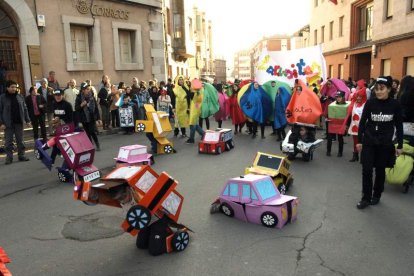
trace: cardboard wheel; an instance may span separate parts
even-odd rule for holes
[[[168,154],[172,153],[173,151],[173,149],[171,145],[168,145],[164,146],[164,152]]]
[[[287,186],[286,184],[282,182],[282,183],[279,184],[278,189],[280,193],[280,194],[285,195],[287,191]]]
[[[145,131],[145,124],[141,123],[137,124],[136,128],[137,132],[141,132]]]
[[[178,230],[174,235],[171,241],[173,250],[179,252],[185,250],[188,245],[190,240],[188,232],[184,230]]]
[[[220,211],[227,216],[232,217],[234,216],[234,211],[231,206],[226,203],[222,203],[220,207]]]
[[[66,182],[67,180],[66,175],[62,172],[59,171],[58,174],[58,179],[62,182]]]
[[[276,226],[278,222],[278,218],[277,217],[274,213],[270,212],[265,212],[261,215],[261,219],[262,225],[264,225],[266,227],[272,228]]]
[[[218,155],[222,153],[222,151],[221,147],[217,147],[216,152],[217,156]]]
[[[70,182],[73,180],[72,176],[69,171],[63,170],[58,170],[58,178],[61,182],[65,183]]]
[[[144,228],[148,226],[151,220],[151,215],[148,209],[142,206],[138,205],[134,206],[132,206],[128,211],[126,215],[126,219],[129,225],[134,228],[139,230]]]
[[[230,147],[232,150],[235,146],[235,143],[232,139],[230,143]]]
[[[37,160],[41,160],[42,158],[40,153],[39,150],[35,149],[34,151],[34,155]]]

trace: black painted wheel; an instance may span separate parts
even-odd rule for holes
[[[278,222],[278,218],[277,217],[274,213],[270,212],[264,212],[261,216],[261,223],[266,227],[272,228],[276,226]]]
[[[287,189],[288,189],[286,184],[282,182],[283,183],[281,183],[278,185],[278,189],[280,193],[280,194],[285,195],[287,191]]]
[[[138,123],[136,127],[136,131],[138,132],[142,132],[145,131],[145,124],[143,123]]]
[[[185,250],[189,243],[190,239],[188,232],[185,230],[178,230],[174,235],[171,241],[171,243],[173,250],[179,252]]]
[[[230,143],[230,147],[232,150],[235,146],[235,144],[234,140],[231,140]]]
[[[41,160],[42,158],[40,153],[39,150],[35,149],[34,151],[34,155],[37,160]]]
[[[220,206],[220,211],[227,216],[232,217],[234,216],[234,211],[231,206],[226,203],[222,203]]]
[[[173,152],[173,147],[171,145],[168,145],[164,146],[164,152],[167,154],[169,154]]]
[[[216,154],[221,154],[222,152],[222,151],[221,147],[217,147],[216,152]]]
[[[151,220],[151,215],[148,209],[142,206],[138,205],[134,206],[132,206],[128,211],[126,217],[126,219],[129,225],[134,228],[139,230],[143,229],[148,226]]]

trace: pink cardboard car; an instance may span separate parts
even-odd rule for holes
[[[120,167],[129,166],[150,165],[154,163],[154,160],[152,154],[147,153],[147,147],[142,145],[128,145],[130,146],[126,146],[120,147],[118,155],[115,159],[116,161],[116,168]]]
[[[281,195],[275,186],[271,177],[264,175],[259,175],[247,174],[247,175],[229,179],[225,185],[218,199],[212,204],[211,211],[219,210],[227,216],[236,218],[244,221],[263,225],[267,227],[274,227],[281,228],[288,223],[296,220],[297,216],[298,198],[286,195]]]

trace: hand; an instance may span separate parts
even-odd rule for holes
[[[5,130],[5,128],[6,128],[4,124],[1,124],[0,126],[0,130]]]
[[[97,125],[100,126],[102,125],[102,121],[101,120],[97,120]]]
[[[81,107],[83,107],[87,105],[87,102],[85,100],[81,103]]]
[[[356,147],[357,151],[360,152],[362,151],[362,144],[357,144]]]
[[[396,156],[400,156],[403,152],[403,149],[396,149],[395,154],[396,152]]]
[[[39,108],[44,108],[44,105],[39,105]]]

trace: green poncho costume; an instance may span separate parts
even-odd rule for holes
[[[214,86],[208,83],[203,83],[203,98],[200,117],[204,119],[209,117],[215,114],[220,109],[219,105],[217,91],[214,87]]]

